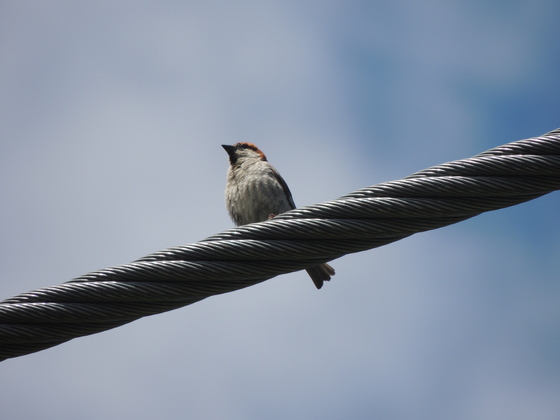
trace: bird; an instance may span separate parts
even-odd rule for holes
[[[287,184],[276,169],[269,163],[264,153],[253,143],[245,142],[240,142],[233,145],[222,145],[229,157],[230,165],[227,172],[227,179],[225,193],[226,207],[231,218],[236,226],[265,221],[289,210],[296,208],[292,195]],[[322,288],[324,281],[329,281],[336,272],[327,262],[319,265],[306,269],[318,290]]]

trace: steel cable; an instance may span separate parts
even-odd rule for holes
[[[78,337],[112,329],[140,318],[185,306],[214,295],[229,292],[253,285],[281,274],[296,271],[352,253],[378,247],[417,233],[456,223],[484,212],[512,206],[560,189],[560,128],[542,136],[518,141],[494,148],[471,158],[445,163],[418,172],[400,180],[382,183],[355,191],[335,200],[291,210],[265,222],[230,229],[199,242],[159,251],[128,264],[108,268],[89,273],[65,283],[20,294],[0,302],[0,360],[39,351]]]

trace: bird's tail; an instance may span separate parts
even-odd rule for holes
[[[313,281],[317,289],[321,289],[324,281],[329,281],[335,273],[335,271],[329,264],[325,263],[308,269],[305,269]]]

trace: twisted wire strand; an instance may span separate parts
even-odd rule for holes
[[[560,128],[542,136],[518,141],[494,148],[473,157],[446,163],[422,170],[400,180],[382,183],[354,191],[335,200],[295,209],[264,222],[229,229],[197,243],[170,248],[151,254],[131,263],[91,272],[65,283],[20,294],[0,302],[0,361],[52,347],[77,337],[96,333],[120,326],[145,316],[157,314],[194,303],[213,295],[230,292],[259,283],[280,274],[296,271],[338,258],[344,255],[381,246],[417,233],[456,223],[484,212],[503,208],[531,200],[560,188]]]

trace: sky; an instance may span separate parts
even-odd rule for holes
[[[101,268],[126,263],[167,247],[195,242],[233,226],[222,202],[228,159],[220,145],[244,141],[256,143],[287,181],[298,206],[334,199],[362,187],[401,178],[432,165],[468,157],[509,142],[543,134],[560,126],[560,39],[556,30],[560,4],[555,0],[513,1],[260,1],[7,1],[0,3],[0,214],[1,298],[60,283]],[[220,296],[0,364],[0,405],[5,418],[108,419],[300,419],[558,419],[560,415],[560,228],[558,222],[559,192],[544,197],[333,261],[338,274],[318,292],[304,272],[280,276],[253,287]]]

